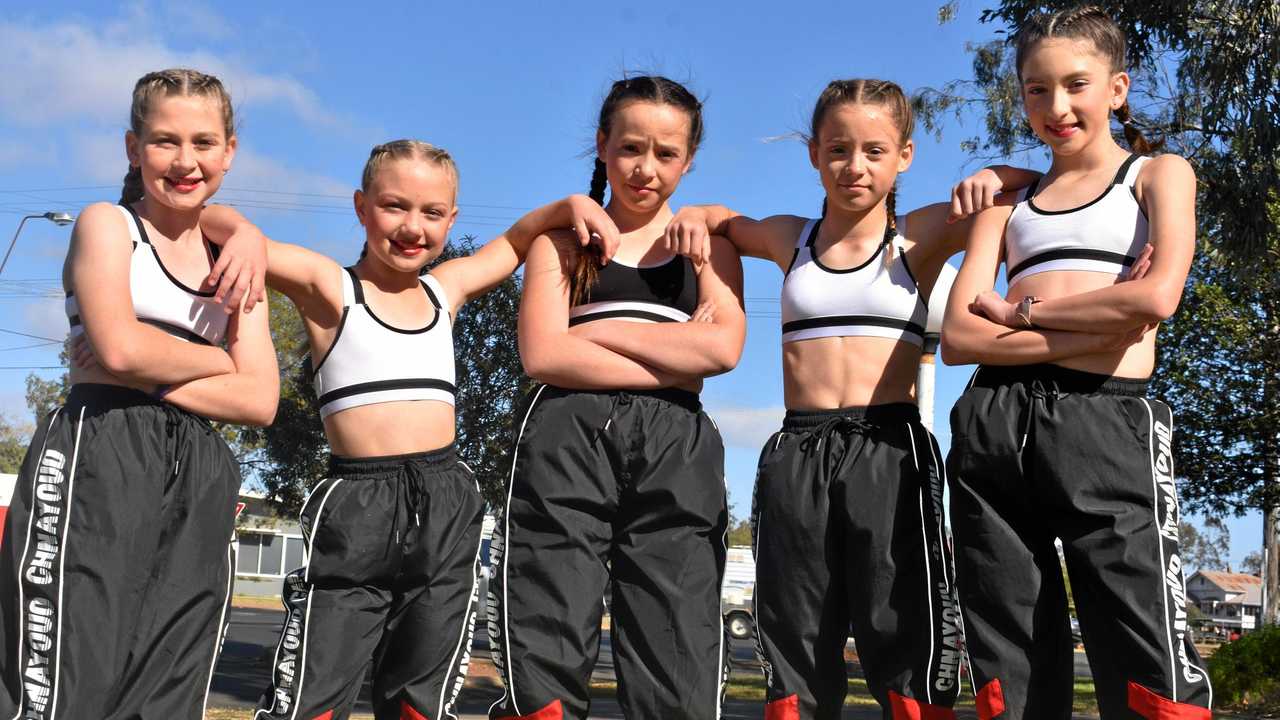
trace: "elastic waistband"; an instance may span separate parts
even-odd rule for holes
[[[1149,379],[1122,378],[1066,368],[1050,364],[1036,364],[1021,366],[981,366],[976,370],[971,384],[976,387],[993,388],[1015,384],[1032,385],[1037,383],[1047,389],[1052,389],[1059,393],[1104,394],[1143,397],[1147,395]]]
[[[153,406],[164,405],[161,401],[141,391],[127,387],[97,383],[77,383],[71,387],[65,405],[70,406],[84,406],[91,409],[106,409],[148,405]]]
[[[920,421],[919,408],[914,403],[886,403],[867,406],[857,406],[825,410],[787,410],[782,429],[787,432],[801,432],[818,428],[835,419],[861,420],[873,425]]]
[[[563,388],[547,385],[547,389],[558,395],[567,395],[571,394],[592,395],[613,399],[624,399],[651,398],[679,406],[693,412],[697,412],[703,409],[698,394],[687,390],[676,388],[664,388],[648,390],[584,390]]]
[[[434,450],[397,455],[356,458],[343,457],[330,454],[328,474],[333,477],[346,476],[367,476],[383,474],[397,471],[407,465],[412,464],[435,466],[456,462],[457,453],[455,443]]]

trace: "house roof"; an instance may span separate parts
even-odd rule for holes
[[[1201,576],[1225,592],[1233,594],[1240,594],[1244,596],[1234,601],[1247,605],[1259,605],[1261,601],[1262,582],[1260,577],[1241,573],[1235,573],[1220,571],[1199,571],[1192,577]]]

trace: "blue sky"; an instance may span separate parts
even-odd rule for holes
[[[902,3],[651,3],[642,5],[566,2],[538,11],[532,3],[269,4],[233,2],[133,3],[105,10],[100,3],[44,3],[0,11],[0,236],[7,240],[22,214],[77,209],[94,200],[115,200],[126,165],[122,140],[133,81],[148,70],[185,64],[220,75],[237,107],[241,152],[218,200],[236,204],[271,235],[344,259],[356,257],[362,237],[348,201],[371,145],[397,137],[418,137],[449,149],[461,167],[460,217],[455,231],[487,239],[531,207],[588,187],[593,120],[608,85],[625,71],[656,71],[685,82],[705,99],[706,140],[673,204],[718,202],[754,215],[816,213],[823,193],[795,132],[805,129],[813,101],[829,79],[883,76],[912,91],[969,74],[965,42],[990,38],[994,29],[976,22],[983,5],[963,1],[956,21],[938,26],[938,0]],[[758,448],[782,419],[780,328],[777,300],[781,277],[774,266],[749,259],[744,267],[749,320],[747,346],[738,369],[708,383],[703,400],[725,434],[730,498],[739,517],[747,512]],[[55,339],[67,332],[56,282],[70,229],[30,220],[0,284],[0,329]],[[981,127],[950,125],[940,142],[918,130],[916,164],[900,179],[899,210],[946,199],[950,186],[979,166],[960,151],[960,142]],[[0,331],[0,413],[27,421],[23,385],[27,367],[57,365],[57,344],[17,350],[40,341]],[[949,446],[946,416],[972,369],[938,366],[939,443]],[[1262,522],[1256,514],[1230,522],[1234,562],[1258,545]],[[1019,159],[1043,167],[1043,156]]]

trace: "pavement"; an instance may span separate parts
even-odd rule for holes
[[[230,612],[228,633],[212,684],[209,708],[251,708],[256,704],[269,678],[271,661],[279,636],[283,611],[235,607]],[[477,632],[467,685],[460,697],[459,712],[464,720],[481,720],[487,717],[488,708],[501,695],[501,688],[490,660],[485,632]],[[761,671],[756,661],[753,642],[749,640],[734,641],[730,645],[731,671],[735,676],[760,677]],[[758,720],[763,715],[760,701],[725,700],[721,716],[726,720],[747,719]],[[592,680],[606,682],[615,680],[609,634],[606,630],[602,635],[600,656]],[[610,720],[623,717],[616,701],[611,698],[597,698],[592,701],[591,719]],[[879,708],[845,708],[844,719],[877,720],[882,717]],[[355,708],[356,713],[372,713],[367,679]],[[1089,676],[1088,665],[1083,653],[1076,652],[1076,675]],[[976,718],[973,712],[957,711],[958,718]]]

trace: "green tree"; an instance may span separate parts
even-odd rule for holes
[[[64,370],[56,379],[48,380],[41,378],[33,373],[28,374],[26,381],[26,388],[25,399],[37,425],[51,412],[64,403],[70,388],[68,373]],[[68,346],[71,340],[68,336],[59,355],[59,362],[65,369],[69,364]]]
[[[0,473],[11,474],[17,473],[25,456],[30,434],[29,428],[10,421],[7,417],[0,415]]]
[[[1219,518],[1209,518],[1205,520],[1203,532],[1191,523],[1184,520],[1179,525],[1179,544],[1183,567],[1189,571],[1198,570],[1227,570],[1230,546],[1230,532]]]
[[[511,417],[519,397],[532,385],[524,375],[518,352],[516,326],[521,284],[514,274],[492,291],[467,303],[454,322],[454,352],[456,360],[457,447],[461,458],[473,469],[485,498],[492,507],[504,503],[511,435]],[[319,417],[306,358],[308,346],[300,316],[287,298],[273,295],[271,323],[281,370],[281,399],[274,424],[268,428],[244,428],[239,432],[242,445],[261,449],[248,461],[269,497],[274,499],[283,513],[297,512],[308,487],[326,473],[328,448]],[[474,237],[466,236],[450,243],[436,263],[475,252]]]
[[[1144,3],[1107,0],[1100,3],[1125,31],[1135,88],[1130,98],[1137,128],[1190,160],[1198,176],[1198,251],[1180,311],[1163,330],[1153,391],[1170,402],[1178,422],[1175,457],[1186,509],[1208,515],[1262,510],[1265,541],[1271,549],[1264,575],[1269,594],[1264,616],[1274,622],[1280,617],[1280,354],[1280,234],[1280,41],[1280,0],[1196,0]],[[1032,13],[1078,5],[1077,0],[1005,0],[980,15],[1002,37],[971,44],[972,76],[923,90],[913,102],[926,129],[940,136],[948,124],[977,120],[984,131],[961,142],[974,157],[1002,158],[1039,145],[1024,119],[1009,37]],[[956,13],[959,3],[949,1],[938,15],[944,22]]]

